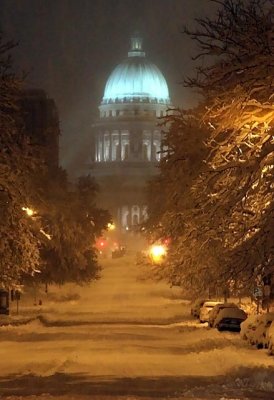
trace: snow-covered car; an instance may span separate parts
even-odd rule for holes
[[[206,322],[208,322],[209,316],[210,311],[218,304],[221,304],[221,302],[215,301],[206,301],[203,305],[200,310],[199,317],[199,319],[201,323]]]
[[[224,330],[240,331],[240,327],[242,322],[247,318],[247,314],[244,311],[237,307],[229,307],[231,308],[226,307],[228,308],[223,308],[218,314],[214,322],[213,326],[217,328],[219,331]]]
[[[273,355],[274,353],[274,322],[273,320],[266,334],[267,341],[268,353],[268,354]]]
[[[265,314],[260,315],[258,324],[253,334],[249,340],[250,343],[254,345],[258,348],[267,348],[268,346],[268,332],[267,332],[271,325],[274,320],[274,313],[265,313]]]
[[[112,258],[119,258],[125,255],[126,251],[126,247],[121,245],[119,246],[113,250],[112,251]]]
[[[250,338],[254,333],[259,322],[260,315],[256,314],[250,314],[247,318],[246,320],[241,323],[241,328],[240,335],[242,339],[249,341]]]
[[[208,323],[210,327],[213,327],[214,322],[218,314],[223,308],[227,308],[238,307],[236,304],[232,303],[221,303],[216,305],[215,305],[211,311],[209,312],[209,316]]]
[[[191,315],[197,318],[199,318],[200,310],[203,305],[207,300],[205,299],[198,299],[192,304],[191,311]]]

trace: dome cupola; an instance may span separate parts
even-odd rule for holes
[[[108,79],[105,88],[103,98],[101,104],[118,103],[142,102],[158,104],[170,104],[169,92],[166,80],[157,66],[149,61],[147,59],[142,47],[142,38],[135,34],[131,39],[131,47],[127,58],[113,70]]]

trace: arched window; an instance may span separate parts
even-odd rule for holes
[[[137,214],[133,214],[132,219],[132,225],[138,225],[139,223],[139,219]]]
[[[106,161],[109,161],[110,157],[110,135],[107,131],[104,135],[104,159],[102,160]]]
[[[130,159],[129,158],[129,131],[126,130],[121,132],[121,159],[122,161]]]
[[[138,225],[140,220],[140,207],[137,205],[133,205],[132,208],[132,225]]]
[[[129,144],[125,144],[124,147],[124,158],[122,159],[127,160],[129,159]]]
[[[154,141],[154,144],[152,146],[152,151],[151,153],[152,161],[156,161],[157,157],[156,159],[157,153],[157,147]]]
[[[121,213],[122,227],[125,228],[129,226],[130,225],[129,216],[129,211],[128,206],[122,206]]]
[[[118,130],[114,130],[111,135],[112,140],[111,145],[111,160],[114,161],[118,161],[116,160],[120,157],[119,154],[119,132]]]
[[[143,143],[142,154],[143,152],[142,156],[143,160],[147,161],[149,160],[148,153],[148,145],[145,143]]]

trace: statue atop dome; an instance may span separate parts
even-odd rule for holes
[[[143,40],[141,36],[137,33],[135,33],[131,38],[130,43],[131,41],[131,47],[129,52],[128,53],[128,57],[145,57],[145,52],[143,52],[142,46]]]

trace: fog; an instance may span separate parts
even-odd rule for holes
[[[57,0],[0,0],[0,27],[8,37],[13,39],[19,44],[14,53],[16,65],[27,73],[26,82],[28,86],[45,89],[50,97],[55,98],[59,111],[61,128],[60,153],[60,163],[70,171],[75,170],[82,161],[88,157],[92,122],[97,115],[97,108],[101,100],[105,83],[112,69],[127,55],[130,35],[137,29],[144,37],[144,48],[148,58],[158,66],[165,76],[169,86],[171,98],[174,105],[189,107],[195,103],[195,94],[183,87],[182,83],[185,77],[193,73],[194,64],[191,58],[195,51],[194,44],[182,32],[183,26],[193,24],[195,18],[212,14],[217,5],[208,0]]]

